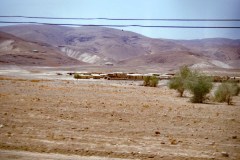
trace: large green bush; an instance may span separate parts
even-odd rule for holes
[[[144,80],[143,84],[144,86],[157,87],[159,80],[156,76],[147,76],[143,78],[145,79]]]
[[[232,104],[232,98],[233,96],[237,96],[239,94],[240,90],[240,88],[237,83],[233,83],[227,82],[226,83],[222,83],[222,84],[218,86],[217,90],[215,92],[215,97],[216,101],[221,102],[227,102],[228,105]]]
[[[184,92],[186,88],[186,83],[188,78],[191,74],[191,70],[186,66],[182,66],[184,67],[181,67],[179,72],[175,75],[175,77],[170,80],[168,84],[168,85],[170,89],[174,89],[178,91],[179,92],[179,96],[182,97]]]

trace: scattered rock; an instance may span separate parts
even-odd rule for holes
[[[132,152],[131,153],[132,155],[136,155],[136,153]]]
[[[210,145],[214,145],[216,143],[214,141],[210,143]]]
[[[221,155],[224,157],[229,157],[229,154],[226,152],[221,152]]]
[[[0,124],[0,128],[3,128],[4,125],[2,124]]]
[[[154,158],[156,156],[152,155],[149,155],[148,158]]]
[[[172,146],[173,145],[177,145],[179,143],[174,139],[172,140],[171,141]]]
[[[237,136],[232,136],[232,139],[237,139]]]
[[[155,131],[155,134],[158,135],[161,133],[159,131]]]
[[[7,132],[7,136],[10,137],[12,136],[12,133],[11,132]]]

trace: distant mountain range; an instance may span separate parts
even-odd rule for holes
[[[71,27],[40,25],[20,25],[18,26],[14,26],[0,27],[0,64],[9,64],[13,63],[19,65],[45,65],[49,66],[56,65],[81,65],[85,64],[98,65],[103,65],[107,62],[110,62],[118,66],[144,66],[159,67],[163,66],[171,68],[177,68],[184,64],[202,68],[240,68],[240,40],[235,40],[219,38],[196,40],[184,40],[154,39],[132,32],[122,30],[100,27]],[[22,63],[20,59],[24,59],[26,63]],[[38,50],[38,53],[34,52],[33,50]],[[9,35],[2,33],[3,32],[8,33]]]
[[[60,66],[64,64],[67,65],[75,65],[86,64],[82,62],[67,56],[58,50],[57,48],[45,43],[37,42],[32,42],[24,40],[7,33],[1,32],[0,33],[0,65],[14,65],[35,66]]]

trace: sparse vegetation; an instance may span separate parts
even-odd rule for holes
[[[145,79],[144,80],[143,84],[144,86],[157,87],[159,80],[156,76],[147,76],[143,78]]]
[[[179,92],[179,96],[182,97],[184,92],[186,88],[186,85],[187,79],[191,73],[191,70],[186,66],[182,66],[184,67],[181,67],[179,72],[178,72],[174,78],[169,81],[168,85],[170,89],[174,89],[178,91]]]
[[[149,86],[150,84],[150,76],[146,76],[145,78],[144,76],[144,80],[143,85],[145,86]]]
[[[74,78],[77,79],[89,79],[94,77],[91,75],[85,75],[77,73],[74,73]]]
[[[232,104],[232,98],[233,96],[237,96],[239,94],[240,90],[240,88],[237,83],[229,82],[225,82],[218,86],[217,90],[215,92],[215,100],[219,102],[227,102],[228,105]]]
[[[76,79],[80,79],[81,77],[78,73],[74,73],[74,78]]]
[[[179,71],[174,78],[169,81],[168,85],[170,89],[174,89],[178,91],[179,92],[179,96],[182,97],[185,90],[189,90],[193,95],[192,99],[191,97],[191,102],[196,103],[203,103],[203,102],[206,98],[206,96],[211,90],[213,86],[212,81],[212,79],[205,75],[196,71],[192,71],[186,66],[182,66]]]
[[[34,79],[32,80],[29,81],[31,82],[40,82],[40,80]]]
[[[148,108],[151,107],[147,104],[144,104],[143,106],[144,108]]]
[[[152,76],[150,79],[150,87],[157,87],[158,83],[159,83],[159,79],[155,76]]]
[[[191,102],[196,103],[203,103],[206,98],[206,96],[211,90],[213,86],[212,79],[209,77],[203,74],[196,71],[192,72],[191,73],[187,79],[186,86],[186,87],[193,95],[192,99],[191,97]]]

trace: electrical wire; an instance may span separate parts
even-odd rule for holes
[[[78,18],[56,17],[49,17],[33,16],[0,16],[0,18],[19,18],[36,19],[53,19],[70,20],[103,20],[120,21],[152,21],[240,21],[240,19],[155,19],[139,18]]]
[[[240,26],[175,26],[157,25],[115,25],[103,24],[99,25],[93,24],[81,24],[63,23],[52,23],[34,22],[26,22],[6,21],[0,21],[0,23],[11,24],[35,24],[48,25],[52,25],[69,26],[90,26],[107,27],[135,27],[152,28],[199,28],[220,29],[240,29]]]

